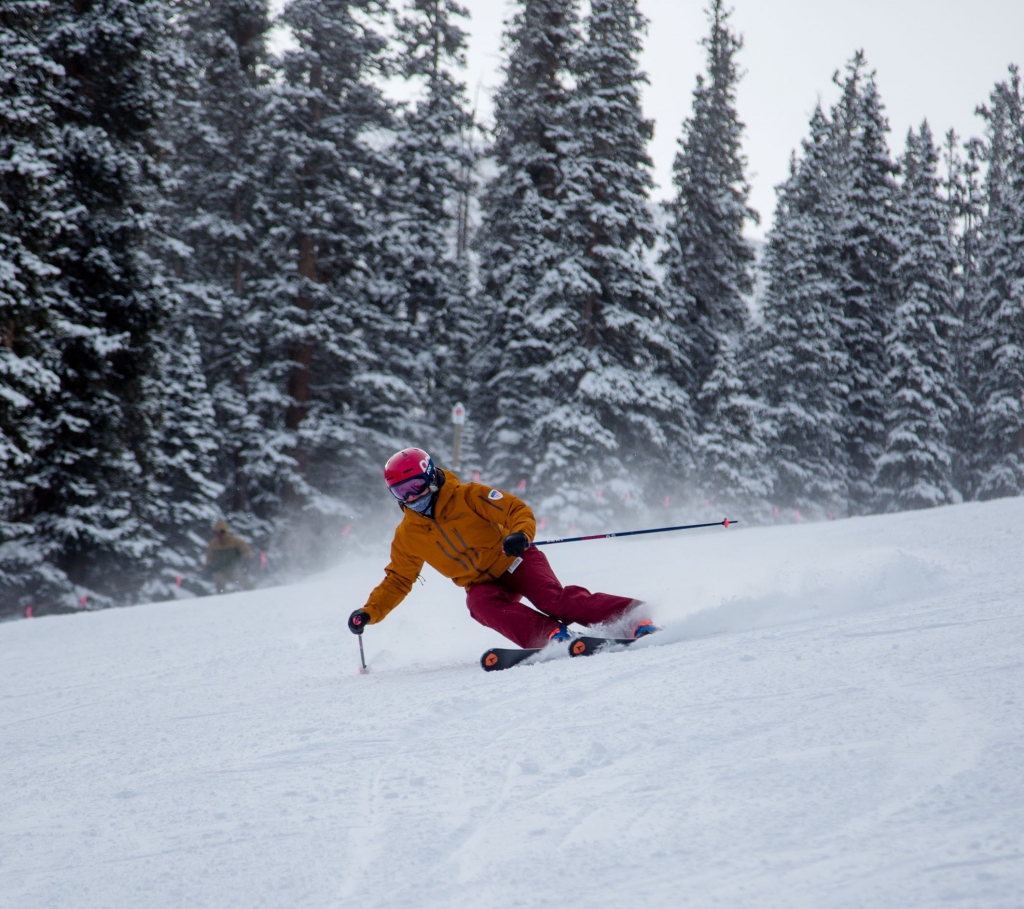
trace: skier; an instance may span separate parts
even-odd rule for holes
[[[640,605],[638,600],[589,591],[579,586],[562,587],[543,553],[531,544],[535,531],[534,514],[522,500],[504,491],[474,482],[463,483],[452,473],[436,468],[427,451],[410,447],[390,457],[383,472],[389,490],[399,502],[404,515],[394,537],[385,579],[370,595],[366,605],[352,613],[347,624],[352,632],[361,635],[366,625],[381,622],[409,593],[425,562],[466,590],[470,616],[525,648],[543,647],[549,640],[570,640],[569,623],[592,625],[620,619]],[[634,637],[655,630],[650,621],[639,621],[633,629]],[[534,610],[520,602],[524,596],[534,605]]]
[[[212,571],[217,594],[223,593],[231,582],[251,591],[254,586],[242,569],[242,560],[253,560],[254,554],[248,543],[243,539],[230,533],[227,523],[222,519],[216,522],[213,528],[214,535],[207,548],[205,562],[208,569]]]

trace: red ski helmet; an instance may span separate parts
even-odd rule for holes
[[[421,495],[434,482],[435,470],[433,460],[427,452],[418,448],[407,448],[394,454],[387,462],[384,469],[384,477],[390,491],[400,502],[406,502],[409,498]]]

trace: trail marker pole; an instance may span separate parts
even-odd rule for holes
[[[454,436],[453,445],[452,470],[457,470],[459,467],[461,452],[461,446],[462,428],[466,420],[466,409],[462,403],[456,403],[452,411],[452,420]]]

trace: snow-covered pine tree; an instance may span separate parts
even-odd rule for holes
[[[849,370],[841,326],[843,308],[837,271],[836,223],[839,216],[836,199],[836,162],[832,124],[819,106],[811,119],[809,138],[803,142],[803,156],[792,161],[790,178],[779,188],[775,222],[768,238],[764,265],[767,283],[763,307],[764,323],[757,382],[771,415],[769,460],[775,505],[799,510],[806,515],[845,514],[848,492],[849,458],[844,442]]]
[[[469,262],[457,254],[459,203],[465,196],[477,157],[472,141],[472,117],[468,110],[464,87],[456,73],[465,66],[466,35],[457,21],[469,14],[453,0],[414,0],[399,21],[399,70],[419,91],[419,98],[402,111],[396,122],[392,153],[398,174],[391,185],[391,216],[389,233],[383,247],[386,283],[379,291],[381,303],[391,317],[392,353],[388,356],[394,375],[403,377],[418,408],[406,410],[402,422],[391,429],[407,445],[417,441],[440,457],[450,444],[449,414],[455,401],[469,401],[473,392],[468,364],[481,329],[469,286]]]
[[[210,478],[215,475],[215,459],[223,441],[217,429],[214,403],[204,376],[201,350],[194,328],[188,323],[170,325],[160,336],[144,391],[152,442],[150,450],[141,457],[144,475],[143,517],[157,537],[158,545],[149,556],[149,578],[141,594],[149,599],[166,599],[181,592],[208,593],[213,589],[201,576],[204,552],[211,526],[221,513],[217,501],[224,488]]]
[[[315,558],[329,546],[332,526],[373,499],[379,484],[379,466],[396,443],[389,430],[400,410],[410,407],[407,389],[391,379],[391,366],[373,346],[386,330],[389,317],[371,291],[372,269],[382,258],[387,196],[383,187],[392,174],[382,131],[391,126],[391,113],[377,83],[386,44],[380,22],[386,6],[376,0],[295,0],[283,13],[299,47],[285,55],[265,113],[261,191],[255,207],[266,227],[255,255],[261,271],[255,288],[264,358],[251,380],[250,397],[265,431],[259,451],[246,454],[251,508],[264,519],[273,520],[286,537],[284,561]]]
[[[979,254],[984,208],[984,192],[981,181],[984,150],[981,140],[973,139],[966,144],[965,154],[961,154],[955,131],[947,133],[945,153],[946,176],[944,189],[949,210],[948,218],[955,231],[953,238],[958,264],[956,279],[958,329],[953,345],[957,382],[961,395],[957,416],[950,436],[954,454],[954,486],[965,499],[974,499],[978,484],[979,451],[976,418],[980,377],[973,354],[986,330],[982,318]]]
[[[743,125],[736,109],[736,92],[741,74],[736,58],[743,45],[742,37],[732,30],[724,0],[712,0],[707,12],[711,25],[710,34],[701,41],[707,53],[707,73],[697,77],[692,114],[685,122],[673,168],[674,199],[664,205],[669,218],[666,248],[660,260],[665,269],[664,287],[673,321],[680,327],[691,372],[681,378],[690,394],[696,398],[715,367],[719,338],[739,339],[745,329],[749,315],[745,298],[752,294],[754,251],[742,235],[747,221],[757,224],[760,216],[748,205],[749,189],[742,150]]]
[[[570,377],[560,353],[564,338],[580,339],[559,265],[565,259],[562,173],[566,147],[572,131],[568,109],[570,94],[568,79],[572,56],[579,38],[575,0],[522,0],[505,37],[504,83],[496,94],[493,157],[496,173],[487,185],[481,201],[482,217],[477,240],[483,297],[489,320],[475,363],[480,379],[479,391],[470,408],[485,431],[482,439],[492,483],[516,485],[520,479],[532,480],[542,455],[531,447],[533,422],[553,412],[571,391]]]
[[[655,229],[648,202],[652,180],[647,149],[654,125],[643,117],[639,90],[646,79],[638,66],[646,22],[634,0],[592,0],[584,23],[585,37],[573,59],[576,88],[568,108],[574,134],[563,163],[564,259],[559,266],[568,318],[541,395],[556,406],[534,420],[530,447],[538,456],[534,477],[547,497],[543,507],[581,515],[595,510],[594,485],[605,488],[601,511],[641,503],[649,483],[664,491],[667,482],[679,482],[689,464],[693,425],[689,395],[671,379],[680,369],[680,352],[670,339],[655,280],[646,263],[646,252],[654,246]]]
[[[44,22],[50,6],[45,0],[0,0],[0,616],[25,607],[48,580],[47,549],[34,544],[31,533],[32,502],[38,492],[35,460],[47,437],[43,404],[55,394],[59,385],[51,359],[57,291],[52,256],[65,217],[59,202],[63,186],[57,163],[59,138],[52,109],[53,92],[63,73],[40,49],[45,39]]]
[[[950,209],[940,192],[939,154],[926,121],[917,133],[910,131],[901,164],[903,179],[899,198],[900,252],[896,267],[897,301],[892,330],[886,339],[888,370],[886,381],[886,446],[878,464],[875,485],[878,510],[897,511],[930,507],[959,500],[952,481],[953,460],[949,434],[957,416],[959,398],[952,345],[959,326],[955,313],[956,252],[949,224]]]
[[[837,78],[843,93],[831,116],[839,165],[836,171],[839,219],[836,223],[840,290],[844,302],[843,331],[850,372],[846,380],[849,390],[845,436],[850,462],[849,501],[853,513],[867,512],[875,502],[873,485],[877,463],[885,447],[885,379],[888,369],[884,340],[891,330],[895,301],[895,266],[898,253],[898,226],[895,211],[898,188],[895,179],[896,168],[887,146],[888,125],[873,72],[868,72],[865,56],[859,51],[847,66],[845,79]]]
[[[191,78],[177,87],[181,98],[174,131],[178,236],[188,248],[181,263],[184,310],[178,318],[195,327],[202,354],[202,364],[216,408],[221,443],[216,450],[216,477],[226,488],[220,505],[232,526],[249,536],[266,537],[270,531],[269,521],[260,521],[250,509],[248,457],[260,450],[267,427],[261,424],[253,402],[251,377],[260,363],[259,314],[253,307],[252,285],[256,239],[261,225],[253,209],[261,176],[258,166],[262,145],[261,114],[268,73],[266,42],[270,25],[267,0],[189,0],[182,4],[181,21],[184,42],[192,68]]]
[[[166,148],[161,145],[158,124],[168,108],[175,55],[170,6],[163,0],[52,0],[48,52],[67,74],[53,103],[62,133],[58,162],[66,184],[61,202],[70,223],[54,262],[61,270],[59,303],[53,314],[60,323],[55,368],[62,386],[42,412],[49,428],[46,443],[37,458],[36,494],[24,516],[53,565],[81,593],[98,603],[132,599],[144,579],[147,557],[158,541],[143,517],[140,455],[149,445],[142,382],[150,367],[153,335],[168,313],[168,296],[161,263],[165,234],[158,214]]]
[[[745,516],[765,512],[772,483],[768,457],[770,434],[773,428],[765,402],[754,396],[755,383],[751,381],[743,359],[753,344],[752,339],[722,336],[717,339],[715,365],[710,376],[702,386],[700,405],[706,415],[705,430],[696,439],[697,464],[705,495],[712,504],[729,510],[742,509]]]
[[[495,157],[499,171],[485,194],[480,247],[483,279],[495,317],[486,354],[490,365],[484,390],[491,416],[487,438],[491,470],[501,483],[525,479],[541,512],[569,523],[596,518],[639,503],[653,461],[667,473],[681,446],[671,444],[687,424],[689,402],[666,375],[665,363],[674,353],[661,326],[655,286],[642,255],[654,238],[646,202],[650,179],[646,145],[652,127],[640,111],[638,58],[644,21],[633,2],[607,0],[590,4],[585,43],[579,42],[575,3],[527,0],[511,25],[505,83],[497,96]],[[568,92],[569,77],[575,77],[575,92]]]
[[[978,395],[976,413],[976,442],[979,453],[977,498],[985,499],[1024,493],[1024,305],[1024,117],[1021,75],[1014,66],[1007,80],[997,85],[983,114],[987,122],[986,157],[988,168],[985,180],[986,214],[980,229],[978,320],[984,331],[978,331],[973,356],[978,382]]]

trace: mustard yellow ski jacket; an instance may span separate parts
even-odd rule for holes
[[[379,622],[406,597],[426,562],[462,588],[497,580],[515,560],[502,552],[503,539],[510,533],[523,532],[532,542],[536,531],[535,518],[530,508],[520,499],[506,492],[478,483],[463,483],[449,471],[438,471],[444,479],[434,506],[434,518],[419,514],[406,507],[401,523],[396,530],[391,550],[391,560],[385,570],[385,579],[371,594],[364,608],[373,624]]]

